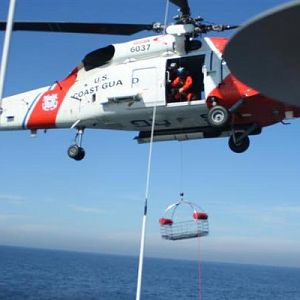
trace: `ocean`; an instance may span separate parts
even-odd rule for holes
[[[77,300],[99,299],[104,300],[126,300],[135,299],[138,257],[120,256],[50,250],[46,250],[0,246],[0,300],[42,300],[46,299]],[[300,300],[300,269],[292,268],[261,266],[219,263],[203,262],[200,269],[198,263],[193,261],[173,260],[153,258],[146,258],[144,265],[144,274],[141,300],[151,300],[176,299],[185,300],[191,299],[214,300],[256,300],[260,299],[277,300]]]

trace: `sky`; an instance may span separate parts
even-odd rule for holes
[[[289,126],[279,124],[264,129],[262,135],[251,137],[250,149],[242,154],[235,154],[229,151],[227,138],[187,141],[154,143],[149,195],[148,218],[145,255],[178,259],[198,259],[200,250],[202,260],[300,267],[300,207],[299,162],[300,142],[298,138],[300,129],[300,120],[292,120]],[[7,245],[131,255],[138,255],[145,194],[147,164],[149,145],[138,145],[133,139],[137,133],[102,130],[86,130],[83,141],[87,153],[84,161],[78,162],[67,158],[67,149],[74,139],[75,131],[71,129],[41,132],[33,139],[28,131],[0,132],[0,245]],[[131,37],[96,35],[15,32],[12,39],[5,91],[5,96],[52,84],[56,80],[63,79],[81,60],[89,52],[106,45],[146,36],[148,33],[140,33]],[[48,0],[17,0],[16,20],[32,20],[133,23],[150,23],[164,20],[165,0],[146,1]],[[179,192],[184,192],[186,200],[196,203],[209,213],[210,235],[200,240],[196,239],[173,242],[161,240],[158,221],[169,204],[179,201]],[[287,1],[273,0],[189,0],[194,15],[200,15],[210,22],[230,24],[241,24],[260,12]],[[0,20],[6,19],[8,0],[0,0]],[[170,4],[170,16],[176,15],[176,8]],[[0,33],[0,43],[3,44],[3,33]]]

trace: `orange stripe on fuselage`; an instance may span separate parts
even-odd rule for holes
[[[226,45],[228,42],[228,38],[218,37],[211,37],[209,38],[216,48],[220,53],[223,53]]]
[[[61,81],[55,84],[53,88],[47,91],[43,94],[41,96],[37,101],[28,119],[26,127],[29,129],[52,128],[56,127],[56,118],[60,107],[67,93],[74,83],[77,77],[78,70],[76,68],[68,77]]]

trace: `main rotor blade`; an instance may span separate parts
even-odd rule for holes
[[[300,41],[299,37],[300,19],[300,1],[294,1],[274,9],[255,18],[240,29],[231,39],[225,49],[224,53],[224,57],[231,71],[238,78],[246,84],[256,89],[267,96],[294,105],[300,106],[300,91],[299,87],[300,73]]]
[[[190,16],[190,8],[188,2],[188,0],[170,0],[170,2],[171,2],[180,8],[183,15],[186,16]]]
[[[80,23],[58,22],[14,22],[13,30],[16,31],[18,30],[23,31],[31,31],[54,32],[82,33],[102,34],[121,35],[129,35],[145,30],[153,30],[153,24],[123,24],[101,23]],[[6,22],[0,22],[0,30],[5,30],[6,26]]]

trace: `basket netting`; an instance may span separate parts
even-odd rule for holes
[[[161,225],[161,236],[163,239],[172,240],[177,240],[193,238],[200,237],[208,235],[209,230],[208,227],[208,221],[206,220],[187,220],[189,221],[174,222],[173,224]]]

